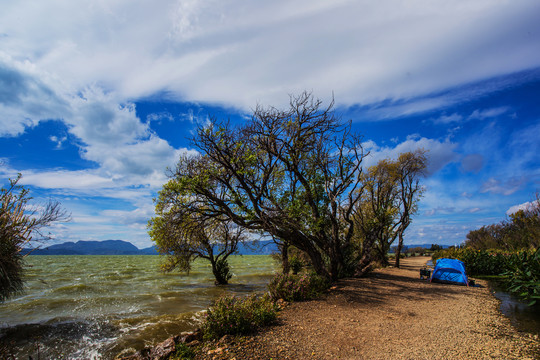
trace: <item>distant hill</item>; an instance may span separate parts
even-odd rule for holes
[[[32,251],[26,248],[26,252],[31,252],[32,255],[138,255],[142,251],[129,242],[121,240],[106,240],[104,241],[88,241],[68,242],[61,244],[57,244],[42,248],[37,249]]]
[[[24,249],[22,254],[41,255],[157,255],[158,253],[155,246],[139,249],[134,245],[129,242],[121,240],[107,240],[103,241],[87,241],[67,242],[62,244],[58,244],[36,249]],[[277,251],[277,246],[271,241],[264,241],[260,242],[256,242],[255,245],[245,245],[241,244],[239,248],[239,254],[246,255],[267,255]]]
[[[238,253],[242,255],[269,255],[278,251],[277,245],[271,240],[265,241],[258,241],[251,244],[239,244]]]
[[[404,245],[402,251],[406,251],[407,249],[418,248],[418,247],[426,249],[430,249],[433,244],[431,243],[427,244],[418,244]],[[389,253],[394,253],[397,246],[397,244],[394,244],[390,249]],[[437,244],[440,246],[444,249],[451,247],[448,245],[441,245]]]
[[[104,241],[87,241],[67,242],[62,244],[58,244],[34,250],[30,249],[24,249],[22,254],[43,255],[157,255],[158,253],[155,246],[139,249],[134,245],[127,241],[119,240],[106,240]],[[239,245],[238,254],[243,255],[269,255],[278,251],[277,245],[271,240],[257,242]],[[405,245],[403,250],[416,247],[430,248],[432,244],[417,244],[413,245]],[[448,248],[448,245],[442,245],[443,248]]]

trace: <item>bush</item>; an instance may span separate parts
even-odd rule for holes
[[[463,261],[468,275],[499,275],[505,271],[509,260],[509,255],[510,254],[495,250],[490,251],[482,250],[476,250],[468,248],[448,248],[450,249],[440,250],[435,252],[432,257],[434,261],[440,258],[448,258],[457,259]]]
[[[260,297],[256,295],[252,295],[242,298],[231,296],[224,296],[215,301],[206,314],[206,318],[201,327],[206,340],[216,339],[225,335],[246,334],[252,333],[262,326],[270,324],[274,322],[277,316],[277,307],[268,295]]]
[[[296,256],[292,256],[290,259],[289,264],[292,271],[295,275],[299,273],[302,269],[304,265],[302,259]]]
[[[229,265],[226,259],[218,259],[216,262],[216,273],[214,274],[216,279],[216,284],[227,284],[230,279],[232,278],[232,274],[231,274]]]
[[[540,249],[533,252],[527,251],[519,252],[511,255],[509,260],[507,263],[507,269],[503,275],[504,277],[503,283],[509,291],[524,300],[529,301],[529,305],[535,305],[540,297]]]
[[[288,301],[301,301],[316,298],[329,287],[329,282],[323,277],[313,274],[298,276],[300,275],[276,274],[268,285],[268,287],[271,297],[275,300],[282,299]]]
[[[195,356],[195,352],[189,347],[186,344],[182,343],[178,343],[176,347],[176,352],[172,355],[171,359],[174,360],[190,360],[194,358]]]
[[[535,251],[522,251],[511,253],[505,253],[499,250],[476,250],[469,248],[459,249],[452,248],[435,252],[433,256],[433,260],[441,258],[451,258],[458,259],[464,262],[466,269],[468,275],[501,275],[503,278],[503,284],[508,291],[524,300],[529,301],[529,305],[534,305],[540,298],[540,249]]]

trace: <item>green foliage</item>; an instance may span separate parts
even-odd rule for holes
[[[194,358],[196,354],[195,353],[192,349],[185,344],[184,343],[180,343],[176,345],[176,352],[172,355],[171,360],[190,360]]]
[[[301,258],[297,256],[292,256],[289,260],[289,264],[293,274],[295,275],[299,273],[302,269],[304,266],[304,264]]]
[[[476,230],[470,231],[467,235],[465,246],[471,248],[480,250],[499,249],[509,251],[515,251],[532,249],[536,249],[540,247],[540,194],[536,194],[536,199],[529,203],[527,207],[516,212],[510,215],[508,220],[503,221],[497,224],[488,225]]]
[[[533,251],[527,250],[510,253],[497,250],[486,251],[467,248],[460,249],[454,248],[436,251],[433,256],[434,261],[440,258],[451,258],[458,259],[464,262],[466,269],[468,275],[503,275],[503,284],[508,291],[525,300],[529,301],[530,305],[535,304],[540,297],[540,250]]]
[[[435,252],[432,257],[434,261],[440,258],[448,258],[457,259],[463,261],[468,275],[499,275],[505,270],[509,255],[510,254],[495,250],[490,251],[482,250],[476,250],[468,248],[447,248],[449,249],[440,250]]]
[[[298,275],[280,274],[276,274],[268,285],[270,296],[275,300],[282,299],[288,301],[299,301],[313,299],[319,296],[329,287],[329,283],[326,278],[313,274]]]
[[[266,295],[261,297],[254,295],[246,297],[224,296],[215,301],[208,310],[206,317],[201,327],[206,340],[217,339],[225,335],[248,334],[253,332],[263,326],[273,323],[277,317],[277,313],[278,309],[270,297]]]
[[[383,266],[389,265],[388,256],[389,251],[396,238],[400,239],[398,243],[403,245],[403,234],[412,221],[412,217],[418,209],[418,203],[423,191],[419,181],[427,165],[427,159],[423,150],[400,154],[397,160],[384,159],[368,169],[361,175],[363,186],[358,190],[362,195],[355,209],[354,218],[359,248],[361,255],[357,273],[361,274],[369,271],[371,261],[376,260]]]
[[[214,274],[216,279],[216,283],[219,284],[227,284],[228,282],[232,277],[232,276],[228,262],[226,259],[221,258],[216,261],[215,268],[215,272]]]
[[[432,244],[430,248],[430,251],[436,251],[443,250],[443,247],[437,244]]]
[[[50,201],[39,212],[28,204],[31,198],[27,189],[17,185],[21,175],[14,180],[10,180],[10,187],[0,189],[0,303],[21,291],[23,287],[24,258],[21,251],[32,242],[49,238],[42,233],[41,229],[56,221],[67,221],[69,217],[60,207],[59,203]]]
[[[160,254],[165,255],[165,261],[161,268],[165,271],[171,271],[175,269],[182,271],[189,272],[192,262],[199,258],[203,258],[211,263],[216,284],[226,284],[232,276],[226,258],[237,251],[239,243],[245,240],[243,229],[238,227],[231,222],[199,216],[188,209],[181,209],[177,206],[166,206],[167,201],[163,199],[174,197],[175,191],[170,189],[174,187],[171,181],[160,191],[160,197],[156,204],[156,215],[148,224],[150,236],[155,243]],[[178,206],[183,200],[178,199]]]
[[[504,277],[504,283],[508,290],[524,300],[529,301],[529,305],[535,305],[540,298],[540,249],[533,252],[529,251],[523,251],[511,255],[509,261],[506,262],[507,267],[505,272],[502,274]]]

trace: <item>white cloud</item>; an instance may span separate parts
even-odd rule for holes
[[[166,1],[148,4],[120,0],[104,2],[90,1],[83,5],[59,1],[23,1],[2,6],[0,32],[4,34],[2,50],[16,61],[27,61],[42,72],[49,72],[65,82],[72,93],[94,84],[117,93],[123,101],[167,90],[173,97],[189,100],[214,102],[249,108],[258,102],[279,106],[288,100],[286,94],[308,88],[327,98],[333,90],[341,104],[370,104],[386,99],[409,99],[469,83],[540,66],[540,51],[537,45],[540,26],[534,14],[540,12],[540,5],[533,0],[514,3],[480,0],[473,3],[465,1],[449,4],[438,1],[418,0],[401,4],[390,1],[369,2],[365,1],[275,1],[266,3],[237,1],[227,2]]]
[[[498,117],[499,116],[503,114],[508,112],[510,109],[507,107],[496,107],[498,108],[494,108],[479,110],[478,109],[469,115],[468,120],[481,120]]]
[[[176,149],[152,132],[148,124],[156,118],[138,119],[133,105],[139,98],[165,93],[169,99],[213,103],[249,110],[258,103],[280,107],[289,101],[287,94],[307,89],[326,100],[334,93],[339,107],[357,106],[365,112],[365,118],[377,120],[443,108],[451,104],[483,95],[502,86],[526,80],[523,75],[509,77],[505,75],[540,67],[540,23],[537,18],[540,8],[538,1],[496,2],[485,0],[452,2],[417,0],[400,3],[387,0],[375,2],[367,1],[279,0],[270,2],[173,0],[145,3],[120,0],[77,2],[24,0],[1,3],[0,8],[0,136],[16,136],[43,120],[58,119],[65,122],[71,134],[80,139],[81,156],[96,163],[96,169],[70,172],[60,169],[25,172],[24,183],[49,189],[63,189],[66,195],[86,195],[93,189],[97,194],[114,198],[141,197],[148,202],[149,193],[164,181],[163,168],[173,165],[182,149]],[[429,172],[433,174],[457,159],[455,143],[418,137],[384,148],[372,142],[372,155],[365,163],[419,148],[429,150]],[[516,146],[539,147],[531,131],[513,136]],[[472,118],[489,118],[504,114],[504,108],[473,111]],[[451,114],[437,120],[443,123],[456,123],[465,119],[465,115]],[[508,191],[507,182],[486,184],[485,191]],[[538,162],[531,155],[520,160],[515,167],[533,167]],[[186,119],[195,120],[196,115],[187,113]],[[479,161],[473,162],[469,169],[477,169]],[[51,139],[61,145],[61,138]]]
[[[463,120],[463,116],[456,113],[454,113],[450,115],[442,115],[442,116],[438,118],[432,121],[438,124],[445,124],[461,122]]]
[[[113,186],[113,179],[101,176],[90,170],[74,171],[59,170],[55,171],[42,171],[44,172],[26,171],[22,172],[23,177],[20,182],[21,185],[30,185],[46,189],[93,189]]]
[[[529,201],[531,202],[526,202],[521,204],[512,206],[506,211],[506,215],[508,215],[508,216],[513,214],[520,210],[526,210],[533,209],[536,205],[537,207],[537,202],[535,201]]]
[[[368,141],[363,144],[364,148],[371,152],[364,161],[364,166],[368,167],[374,165],[379,161],[386,158],[397,159],[401,153],[414,151],[418,149],[422,149],[427,151],[426,155],[428,159],[427,174],[432,175],[450,163],[457,160],[457,155],[454,151],[458,145],[447,140],[443,142],[437,140],[416,136],[409,136],[407,140],[398,144],[394,147],[381,147],[372,141]]]

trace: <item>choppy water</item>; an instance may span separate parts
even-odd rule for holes
[[[196,262],[190,274],[164,273],[159,270],[160,257],[156,256],[29,256],[27,260],[26,285],[25,292],[0,306],[0,341],[15,349],[16,358],[26,359],[30,356],[43,359],[110,359],[123,350],[137,350],[147,345],[158,343],[168,337],[196,327],[202,311],[215,299],[225,293],[241,294],[264,290],[276,267],[270,256],[235,256],[228,260],[234,275],[229,286],[214,286],[209,264],[203,261]]]

